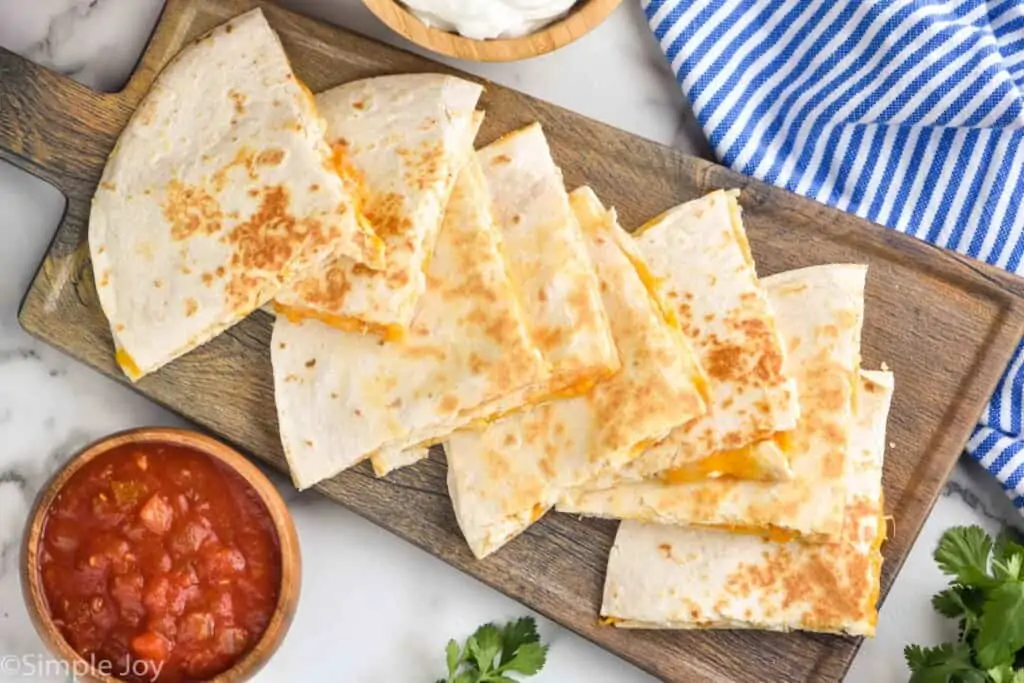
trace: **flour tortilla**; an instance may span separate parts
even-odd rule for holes
[[[294,76],[279,40],[258,9],[233,19],[184,49],[160,75],[123,132],[108,161],[93,201],[89,231],[89,244],[100,302],[110,324],[119,363],[133,381],[208,341],[274,297],[288,279],[341,254],[377,269],[384,265],[384,244],[359,220],[351,197],[332,163],[322,121],[307,90]]]
[[[885,539],[882,486],[882,472],[887,418],[894,386],[892,373],[864,371],[860,377],[857,418],[849,444],[844,536],[832,544],[776,543],[758,537],[629,521],[622,522],[610,555],[601,614],[621,628],[751,628],[787,631],[797,629],[862,636],[874,636],[882,559],[880,548]]]
[[[344,165],[359,179],[361,207],[369,222],[386,244],[388,259],[385,269],[374,272],[348,258],[341,258],[295,280],[275,299],[275,309],[296,318],[314,317],[342,329],[372,332],[390,339],[401,336],[410,323],[425,288],[425,269],[436,242],[447,201],[459,171],[473,149],[473,141],[482,118],[474,110],[483,88],[475,83],[442,74],[425,73],[384,76],[352,82],[319,94],[316,99],[318,109],[327,122],[327,139]]]
[[[852,401],[858,375],[866,267],[857,265],[828,265],[787,272],[763,279],[788,351],[787,366],[798,384],[801,420],[789,436],[793,479],[779,482],[746,481],[727,478],[680,484],[667,479],[621,484],[611,489],[564,496],[557,508],[564,512],[683,525],[728,527],[738,531],[770,532],[776,537],[802,536],[818,542],[835,541],[842,533],[847,484],[845,460],[853,420]]]
[[[493,216],[502,238],[506,263],[516,296],[516,304],[523,312],[531,338],[544,358],[548,372],[544,381],[531,383],[503,400],[503,412],[532,405],[554,397],[583,394],[598,380],[620,369],[620,362],[585,239],[570,206],[560,170],[556,166],[540,125],[534,124],[507,135],[477,153],[489,189]],[[376,473],[383,474],[414,460],[412,456],[384,448],[372,458]]]
[[[676,326],[669,322],[641,275],[643,262],[627,234],[618,226],[614,212],[606,210],[588,187],[571,193],[572,206],[586,239],[601,285],[602,297],[623,367],[581,396],[549,402],[495,422],[481,431],[466,430],[453,434],[445,444],[448,461],[448,487],[459,525],[476,557],[484,557],[517,535],[555,503],[560,490],[580,483],[605,470],[614,469],[636,457],[644,445],[665,436],[671,429],[702,414],[705,409],[700,386],[705,382],[688,343]]]
[[[758,278],[745,233],[735,192],[716,191],[676,207],[647,223],[633,235],[668,305],[675,311],[710,380],[709,413],[678,429],[621,470],[589,483],[584,489],[602,489],[623,481],[639,481],[671,468],[676,479],[705,479],[725,475],[748,479],[781,480],[792,478],[788,455],[771,437],[794,428],[799,414],[796,386],[784,369],[785,352],[765,290]]]
[[[547,369],[540,354],[530,338],[506,271],[500,249],[500,236],[490,221],[486,191],[478,164],[472,159],[458,179],[427,275],[427,287],[406,337],[387,343],[372,336],[338,330],[314,319],[295,323],[280,315],[275,323],[271,349],[282,443],[297,488],[306,488],[345,469],[384,447],[403,449],[436,438],[502,407],[501,399],[524,386],[545,380]]]

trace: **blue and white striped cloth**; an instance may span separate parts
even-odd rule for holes
[[[642,0],[651,26],[719,159],[733,169],[900,231],[1024,275],[1024,2],[1017,0]],[[998,479],[1019,510],[1024,508],[1024,348],[1020,345],[966,450]]]

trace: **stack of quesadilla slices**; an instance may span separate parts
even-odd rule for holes
[[[89,239],[101,304],[109,320],[118,362],[133,381],[199,346],[262,306],[275,313],[271,352],[280,435],[294,483],[303,490],[367,460],[379,477],[426,457],[429,445],[443,444],[455,517],[473,553],[480,559],[498,550],[551,510],[623,520],[610,558],[602,615],[617,627],[794,629],[872,634],[883,543],[881,468],[893,376],[859,368],[866,268],[855,265],[823,265],[759,279],[735,191],[717,191],[669,210],[629,234],[588,186],[568,193],[539,123],[475,150],[481,86],[442,74],[392,75],[346,83],[314,97],[298,82],[274,33],[258,9],[233,20],[184,50],[159,77],[112,153],[94,202]],[[214,81],[193,77],[203,63],[219,64]],[[183,122],[203,116],[192,138],[177,136]]]

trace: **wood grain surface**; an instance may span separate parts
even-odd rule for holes
[[[616,206],[625,227],[635,226],[673,205],[716,188],[740,188],[749,236],[762,275],[829,261],[869,263],[863,354],[868,369],[887,363],[897,377],[884,479],[888,513],[895,517],[895,530],[884,550],[883,594],[887,591],[1021,335],[1024,310],[1022,281],[1002,272],[513,91],[489,83],[482,104],[488,113],[479,141],[485,143],[515,127],[538,119],[543,124],[570,188],[588,182],[607,203]],[[27,331],[121,382],[125,381],[114,362],[108,328],[97,302],[86,247],[86,210],[104,158],[131,109],[152,78],[184,42],[259,3],[282,38],[300,76],[316,91],[358,78],[397,72],[452,71],[425,59],[253,0],[169,0],[152,42],[125,93],[101,96],[0,51],[0,156],[54,183],[69,196],[69,210],[24,302],[19,318]],[[378,481],[367,466],[359,466],[319,486],[320,492],[667,681],[834,681],[842,678],[860,643],[857,639],[810,634],[626,631],[600,625],[597,617],[607,554],[613,539],[614,523],[551,514],[486,561],[475,561],[460,535],[447,495],[443,460],[436,452],[429,460]],[[259,311],[243,323],[134,386],[140,393],[182,414],[279,469],[285,468],[277,431],[269,353],[270,317]]]
[[[396,0],[362,0],[369,10],[394,31],[416,44],[440,54],[472,61],[501,62],[521,60],[546,54],[577,40],[603,22],[623,0],[580,0],[570,13],[562,19],[531,34],[516,38],[488,40],[478,40],[434,28],[426,25]]]

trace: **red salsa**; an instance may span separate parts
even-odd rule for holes
[[[86,464],[66,482],[47,512],[39,556],[42,582],[50,612],[61,633],[74,650],[109,675],[129,682],[177,683],[206,680],[228,669],[256,644],[266,628],[277,603],[282,573],[279,542],[271,517],[256,491],[238,474],[211,456],[183,446],[154,443],[120,446]]]

